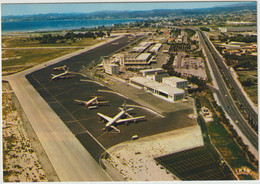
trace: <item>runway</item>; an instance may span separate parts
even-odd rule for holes
[[[53,67],[68,65],[71,72],[79,72],[84,66],[87,67],[103,56],[107,56],[126,46],[129,42],[127,35],[111,42],[118,42],[118,45],[105,44],[87,51],[80,50],[72,54],[55,59],[47,64],[41,64],[35,67],[11,76],[5,77],[2,79],[9,81],[18,99],[33,127],[51,162],[61,181],[110,181],[111,179],[98,164],[100,155],[108,148],[116,144],[126,141],[131,140],[132,135],[138,134],[139,138],[176,129],[194,125],[197,122],[188,118],[188,114],[193,113],[193,108],[165,113],[165,118],[160,117],[144,109],[136,108],[132,113],[133,116],[139,116],[144,115],[147,117],[145,121],[139,121],[136,123],[123,124],[116,127],[121,130],[121,135],[111,131],[107,132],[103,132],[104,124],[100,123],[96,112],[100,112],[108,116],[114,116],[119,112],[118,108],[124,102],[125,98],[114,93],[101,93],[105,99],[110,101],[110,106],[105,106],[93,110],[89,110],[84,107],[74,103],[74,99],[85,100],[89,100],[90,96],[98,93],[98,89],[105,90],[111,90],[106,87],[94,82],[80,81],[81,80],[91,80],[83,76],[75,74],[75,78],[60,80],[53,82],[50,81],[51,73],[59,73],[59,71],[53,71]],[[127,100],[128,104],[140,106],[131,100]]]
[[[2,80],[9,82],[18,99],[20,104],[32,126],[39,140],[55,170],[61,182],[62,181],[111,181],[111,179],[98,164],[72,133],[64,124],[58,116],[57,116],[46,102],[24,76],[32,72],[45,67],[47,64],[56,63],[60,61],[76,55],[91,49],[105,43],[99,43],[99,44],[87,48],[52,60],[16,74],[2,77]],[[114,41],[112,38],[110,41]]]
[[[129,43],[127,37],[124,37],[116,41],[120,43],[117,46],[109,44],[105,45],[71,58],[65,60],[59,63],[27,75],[27,78],[43,98],[47,101],[50,106],[57,114],[71,131],[94,158],[98,162],[101,154],[108,148],[119,143],[130,140],[132,136],[137,134],[139,137],[143,137],[193,125],[195,124],[194,120],[188,118],[189,113],[193,113],[193,108],[165,114],[165,119],[145,109],[139,108],[135,108],[132,113],[133,116],[146,116],[146,120],[135,123],[123,124],[117,126],[120,130],[122,134],[118,134],[113,131],[103,132],[104,124],[100,122],[96,112],[99,112],[112,117],[119,112],[118,108],[126,100],[128,104],[140,106],[140,105],[129,99],[127,99],[122,95],[118,95],[117,93],[108,93],[103,91],[111,91],[110,89],[95,82],[88,82],[90,79],[78,74],[75,78],[57,80],[53,82],[50,81],[50,74],[54,72],[52,68],[59,66],[67,65],[73,73],[78,72],[83,66],[87,67],[92,64],[92,61],[96,59],[114,52]],[[88,110],[86,107],[74,103],[74,99],[81,100],[89,100],[93,94],[104,96],[104,99],[109,101],[110,106],[103,106],[97,109]]]

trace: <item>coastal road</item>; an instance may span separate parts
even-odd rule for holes
[[[248,140],[258,153],[258,136],[242,116],[232,98],[224,81],[212,53],[212,49],[208,49],[208,44],[205,43],[209,41],[204,37],[206,37],[203,32],[198,31],[198,34],[200,38],[202,46],[204,47],[207,57],[211,67],[218,86],[219,90],[216,90],[216,93],[221,104],[224,109],[233,121],[233,122],[237,122],[237,126],[243,134]]]

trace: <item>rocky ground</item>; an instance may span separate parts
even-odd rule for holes
[[[3,182],[46,182],[47,180],[43,169],[39,161],[23,127],[23,123],[20,116],[16,110],[14,103],[12,102],[11,95],[12,91],[9,90],[7,86],[3,82],[2,87],[2,130],[3,152]]]

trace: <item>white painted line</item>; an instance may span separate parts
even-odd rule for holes
[[[86,82],[90,82],[94,83],[99,84],[99,85],[104,87],[104,85],[99,82],[91,80],[89,80],[81,79],[80,81]]]
[[[161,117],[164,118],[166,117],[164,116],[160,113],[153,110],[147,107],[135,105],[125,105],[128,107],[132,107],[141,108],[146,110]]]
[[[102,92],[113,93],[123,97],[127,99],[129,99],[129,98],[117,92],[112,91],[108,90],[100,90],[99,88],[98,92]]]

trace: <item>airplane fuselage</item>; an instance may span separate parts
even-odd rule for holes
[[[97,100],[97,97],[94,98],[85,103],[86,106],[88,106],[92,104],[93,102]]]
[[[122,118],[120,117],[124,115],[126,111],[122,111],[119,113],[112,119],[106,124],[106,127],[109,127],[113,124],[119,119]]]
[[[51,78],[52,80],[60,77],[64,75],[68,74],[67,70],[66,72],[56,75],[55,75]]]

